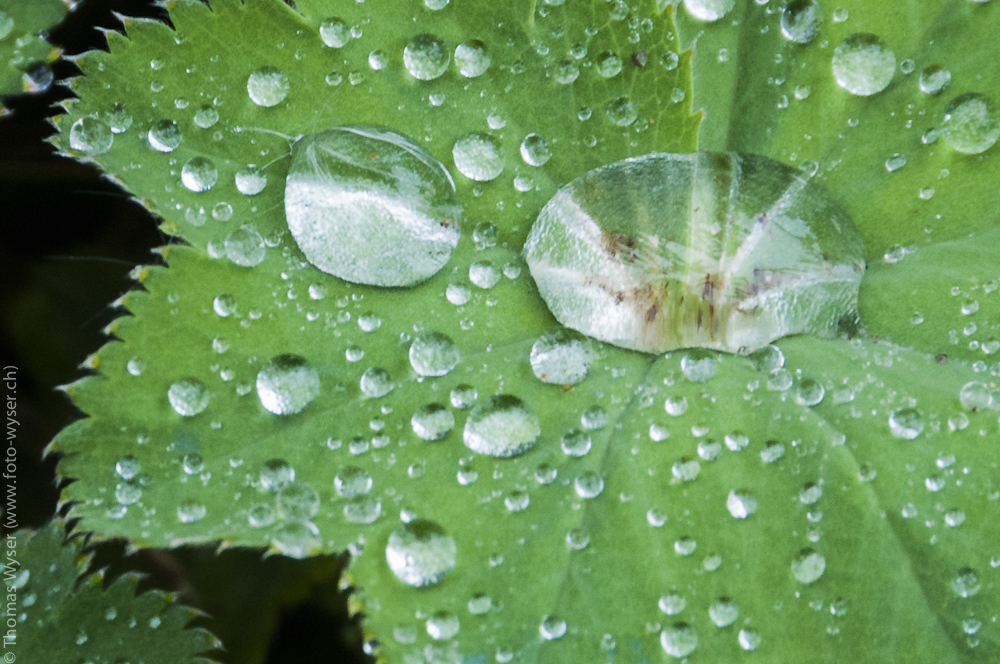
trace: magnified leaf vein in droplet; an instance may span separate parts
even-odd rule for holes
[[[785,164],[757,155],[707,152],[690,154],[652,153],[602,166],[564,185],[541,211],[525,244],[524,255],[543,298],[560,323],[603,341],[639,351],[660,352],[682,347],[703,347],[746,354],[788,334],[835,337],[841,320],[854,316],[864,264],[864,244],[852,220],[829,192]]]
[[[445,266],[458,242],[461,210],[456,197],[454,184],[445,167],[427,152],[399,134],[370,127],[341,127],[310,134],[295,143],[286,185],[285,206],[289,230],[308,260],[319,269],[353,283],[381,286],[410,286],[425,280]]]

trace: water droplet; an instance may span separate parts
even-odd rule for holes
[[[476,261],[471,264],[469,268],[469,278],[472,283],[478,287],[485,290],[491,289],[499,282],[501,275],[491,262],[487,261]]]
[[[741,629],[738,635],[738,644],[746,651],[753,651],[760,645],[762,638],[759,633],[754,630],[748,629]]]
[[[447,69],[450,62],[450,53],[441,40],[434,35],[425,33],[413,36],[404,48],[403,57],[404,65],[409,73],[416,79],[426,81],[433,80],[441,76]]]
[[[605,109],[606,114],[609,120],[616,126],[625,127],[632,125],[638,117],[638,110],[634,102],[626,96],[622,96],[610,102]]]
[[[270,412],[277,415],[288,415],[300,412],[318,396],[320,389],[320,379],[317,370],[305,359],[297,355],[286,354],[273,357],[259,372],[256,379],[257,393],[263,407]]]
[[[699,20],[710,22],[715,21],[725,16],[732,10],[735,5],[735,0],[683,0],[685,8],[691,16]]]
[[[804,180],[796,169],[762,157],[732,153],[651,154],[600,167],[565,185],[542,209],[525,244],[524,255],[544,301],[560,323],[606,342],[636,350],[655,352],[696,346],[743,354],[788,334],[805,333],[827,337],[836,336],[839,320],[854,310],[864,263],[864,245],[851,219],[814,180]],[[689,216],[691,209],[733,211],[723,226],[713,212]],[[802,240],[806,228],[831,241],[822,245]],[[747,193],[765,191],[771,208],[762,214],[761,201]],[[790,271],[804,276],[795,284],[777,276]],[[678,237],[699,246],[698,251],[676,241]],[[698,324],[711,318],[718,324]]]
[[[455,408],[464,409],[472,407],[478,399],[478,391],[473,387],[466,384],[461,384],[452,389],[450,396],[450,401]]]
[[[543,137],[533,133],[529,133],[522,142],[520,148],[520,153],[525,163],[531,166],[539,167],[548,162],[552,154],[549,142]]]
[[[375,522],[381,514],[382,505],[379,500],[369,495],[359,495],[350,499],[343,507],[343,513],[346,519],[351,523],[359,525],[369,525]]]
[[[455,540],[437,523],[424,519],[416,519],[399,527],[390,534],[385,553],[388,564],[394,575],[405,584],[417,587],[427,586],[435,584],[455,566],[457,551]]]
[[[347,498],[351,498],[369,493],[373,485],[373,480],[370,474],[366,471],[360,468],[353,466],[345,466],[338,471],[334,478],[334,488],[339,495]]]
[[[855,33],[844,39],[835,49],[832,61],[833,73],[838,85],[854,95],[869,96],[880,92],[888,86],[894,76],[896,65],[896,59],[894,54],[884,41],[876,35],[868,33]]]
[[[294,481],[295,477],[295,470],[288,462],[283,459],[276,459],[267,460],[262,466],[259,477],[262,488],[271,491],[277,491]]]
[[[717,362],[714,354],[708,351],[697,349],[685,354],[682,358],[680,364],[681,369],[686,378],[693,382],[705,382],[711,379],[715,375],[717,368]]]
[[[951,81],[951,72],[940,64],[932,64],[924,69],[921,73],[919,79],[919,86],[922,91],[927,94],[934,95],[941,93],[947,88]]]
[[[432,403],[421,407],[411,416],[411,426],[415,434],[419,438],[426,441],[436,441],[445,438],[453,429],[455,422],[454,414],[443,405],[438,403]]]
[[[124,506],[132,505],[138,502],[142,496],[142,489],[137,482],[133,481],[122,482],[117,484],[115,490],[115,499],[118,504]]]
[[[462,43],[457,46],[454,53],[455,62],[461,75],[468,78],[475,78],[485,73],[491,64],[491,58],[483,41],[473,39]]]
[[[950,509],[944,516],[945,524],[949,527],[957,527],[964,523],[966,519],[966,515],[964,511],[957,509]]]
[[[581,426],[589,430],[599,430],[606,426],[609,420],[609,416],[607,412],[602,406],[594,405],[586,409],[581,416]]]
[[[565,85],[571,84],[579,77],[580,71],[578,64],[574,60],[564,59],[557,63],[554,75],[555,80],[560,84]]]
[[[826,567],[826,563],[825,559],[822,555],[810,548],[805,548],[800,551],[793,560],[791,566],[792,573],[796,580],[804,584],[810,584],[816,581],[824,574]]]
[[[1000,138],[1000,114],[992,98],[978,93],[967,93],[954,98],[945,108],[942,128],[944,140],[955,150],[967,154],[979,154],[991,148]]]
[[[437,611],[428,618],[425,623],[425,627],[428,634],[433,640],[443,640],[450,639],[456,636],[460,629],[460,622],[457,616],[446,611]]]
[[[553,615],[545,615],[541,621],[539,627],[539,633],[544,640],[550,641],[559,639],[567,633],[567,622],[558,617]]]
[[[822,383],[811,379],[805,379],[800,382],[796,390],[796,402],[804,406],[810,407],[815,406],[823,401],[825,394],[825,389]]]
[[[592,438],[586,433],[577,429],[572,429],[561,438],[560,444],[562,450],[567,456],[574,457],[581,457],[586,455],[590,450],[592,446]]]
[[[529,358],[532,369],[536,377],[544,382],[562,385],[570,385],[579,383],[586,377],[590,369],[593,353],[586,339],[572,331],[560,328],[546,332],[536,340],[532,347]]]
[[[282,518],[288,520],[303,520],[310,519],[318,513],[320,505],[320,498],[316,489],[306,482],[292,482],[280,488],[276,501],[278,514]]]
[[[249,526],[256,528],[261,528],[269,526],[273,524],[276,518],[275,512],[271,505],[264,503],[255,503],[248,511],[247,515]]]
[[[71,127],[69,135],[69,142],[72,149],[81,151],[88,155],[97,155],[105,153],[112,147],[114,136],[109,126],[102,120],[92,117],[84,117],[76,120]]]
[[[423,149],[397,133],[370,128],[342,127],[310,134],[295,144],[286,186],[285,207],[290,232],[308,260],[320,270],[354,283],[382,286],[407,286],[422,282],[443,268],[458,242],[460,211],[453,181],[444,166]]]
[[[181,171],[182,183],[187,189],[193,192],[203,192],[212,188],[218,179],[218,172],[213,162],[207,158],[201,157],[195,157],[184,164]]]
[[[506,509],[510,512],[519,512],[524,510],[530,505],[530,495],[523,491],[515,490],[503,499]]]
[[[673,591],[660,597],[658,601],[658,606],[661,611],[667,615],[676,615],[682,612],[686,606],[686,599],[676,591]]]
[[[149,130],[147,134],[147,138],[151,147],[160,152],[166,153],[171,152],[179,146],[182,140],[182,133],[177,123],[172,120],[160,120],[153,125]]]
[[[697,449],[698,456],[705,461],[714,461],[721,455],[722,449],[722,445],[717,440],[707,439],[698,442]]]
[[[733,600],[727,597],[723,597],[714,601],[709,607],[708,611],[710,619],[716,626],[721,628],[726,627],[734,623],[739,615],[739,611],[738,607]]]
[[[504,171],[505,157],[504,151],[498,140],[488,134],[480,132],[471,132],[458,139],[453,147],[452,154],[456,168],[464,176],[475,181],[489,181],[495,179]]]
[[[687,412],[688,404],[686,397],[668,397],[665,401],[664,406],[666,413],[677,418]]]
[[[115,465],[115,473],[124,480],[130,480],[136,476],[141,470],[141,464],[133,455],[128,455],[119,459]]]
[[[249,196],[253,196],[259,194],[266,187],[267,181],[267,176],[251,166],[237,172],[234,178],[237,189],[243,194]]]
[[[288,76],[278,68],[271,66],[265,66],[251,73],[247,82],[247,91],[250,98],[255,104],[264,107],[273,107],[285,100],[289,92],[290,88]]]
[[[924,429],[924,421],[918,410],[914,408],[904,408],[892,412],[888,420],[890,431],[895,437],[907,440],[912,440],[918,437]]]
[[[13,30],[15,26],[15,22],[13,18],[9,16],[6,12],[0,11],[0,40],[5,39]]]
[[[821,485],[811,482],[804,485],[799,494],[799,499],[802,504],[807,505],[815,504],[822,496],[823,490]]]
[[[264,239],[253,227],[244,226],[227,235],[224,244],[226,255],[232,262],[243,267],[253,267],[262,263],[266,255]]]
[[[186,499],[179,504],[176,511],[178,519],[182,524],[195,523],[202,520],[207,515],[207,509],[205,505],[193,499]]]
[[[380,398],[385,396],[391,392],[395,387],[390,375],[384,368],[376,367],[369,367],[362,375],[360,379],[360,388],[363,394],[371,398]]]
[[[206,385],[199,378],[187,377],[174,382],[170,387],[167,394],[169,402],[176,413],[185,417],[192,417],[202,412],[207,408],[211,395]]]
[[[746,519],[757,511],[757,499],[747,491],[739,490],[741,491],[730,491],[726,504],[728,511],[735,519]]]
[[[813,0],[793,0],[782,10],[781,19],[781,32],[787,40],[801,44],[808,44],[818,35],[823,21],[822,8]]]
[[[467,606],[469,612],[474,615],[482,615],[487,613],[493,608],[493,604],[492,600],[489,596],[482,593],[475,593],[469,600]]]
[[[590,536],[588,532],[581,528],[574,528],[567,532],[566,539],[567,547],[572,550],[579,551],[585,549],[589,544],[590,540]]]
[[[327,47],[334,48],[343,48],[351,39],[351,32],[350,28],[344,20],[338,17],[329,17],[322,21],[319,28],[319,33],[323,42]]]
[[[214,126],[219,121],[219,113],[212,105],[204,105],[195,112],[193,120],[195,125],[203,129],[208,129]]]
[[[663,648],[667,655],[676,658],[684,658],[691,654],[696,648],[698,643],[698,639],[697,635],[693,629],[688,623],[682,622],[677,622],[672,625],[665,628],[661,633],[660,640]],[[688,4],[689,0],[685,0],[685,4]]]
[[[907,162],[905,155],[898,153],[893,153],[885,162],[885,167],[888,172],[894,172],[904,167]]]
[[[316,525],[308,521],[287,521],[278,526],[272,533],[271,544],[278,552],[289,557],[303,559],[314,555],[320,550],[322,543],[319,531]]]
[[[224,293],[217,296],[213,299],[213,309],[217,315],[224,318],[235,314],[237,310],[237,305],[235,297],[232,294]]]
[[[622,69],[623,64],[621,58],[614,51],[605,51],[598,56],[595,63],[595,70],[602,78],[611,78],[617,75]]]
[[[416,336],[409,349],[409,358],[411,366],[419,375],[437,377],[447,375],[458,365],[460,355],[459,350],[449,336],[436,332],[425,332]]]
[[[760,456],[763,463],[775,463],[781,459],[785,453],[785,446],[781,443],[775,440],[770,440],[766,442],[764,449],[760,451]]]
[[[673,477],[680,481],[689,482],[696,480],[700,472],[701,468],[700,464],[696,459],[692,459],[688,457],[682,457],[672,465],[671,470]]]
[[[964,599],[974,596],[980,591],[982,585],[977,572],[971,568],[966,567],[959,570],[956,576],[951,583],[951,587],[955,594]]]
[[[497,457],[511,457],[524,453],[534,445],[541,432],[539,420],[530,407],[515,396],[502,394],[489,397],[475,406],[469,414],[463,433],[463,439],[466,446],[477,453]]]
[[[586,470],[578,475],[574,481],[574,488],[575,492],[580,498],[587,499],[595,498],[601,494],[604,488],[604,479],[600,474],[594,471]]]
[[[990,409],[996,407],[996,401],[993,392],[989,386],[982,382],[972,381],[965,384],[961,389],[959,395],[960,402],[965,409],[973,412]]]
[[[200,473],[204,470],[204,461],[202,455],[197,453],[189,453],[184,455],[182,462],[182,467],[185,473],[189,475],[192,475]]]

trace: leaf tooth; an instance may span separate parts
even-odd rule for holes
[[[78,368],[83,369],[88,369],[98,371],[100,370],[101,362],[101,358],[96,352],[87,356],[83,362],[78,365]]]

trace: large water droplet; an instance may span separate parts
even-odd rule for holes
[[[602,493],[605,485],[603,477],[595,471],[585,470],[578,475],[574,480],[574,491],[580,498],[587,499],[595,498]]]
[[[822,555],[810,548],[807,548],[800,551],[793,560],[791,566],[792,573],[796,580],[804,584],[810,584],[818,580],[824,574],[826,567],[826,563],[825,559]]]
[[[888,422],[891,433],[898,438],[908,440],[912,440],[918,437],[924,429],[924,421],[918,410],[914,408],[905,408],[894,411],[890,414]]]
[[[951,82],[952,76],[950,70],[939,64],[932,64],[925,68],[921,73],[919,79],[919,87],[924,93],[933,95],[938,94],[945,90]]]
[[[661,633],[660,641],[663,648],[667,655],[676,658],[683,658],[688,656],[696,649],[698,642],[697,634],[689,624],[682,622],[678,622],[665,628]]]
[[[319,29],[320,36],[325,45],[332,48],[342,48],[350,41],[352,37],[350,28],[344,20],[338,17],[328,17],[321,22]]]
[[[653,352],[696,346],[735,352],[748,352],[788,334],[805,333],[823,337],[836,337],[840,320],[855,311],[864,262],[864,245],[850,217],[825,190],[793,168],[763,157],[732,153],[652,154],[602,166],[568,183],[544,206],[525,244],[524,255],[546,305],[563,325],[625,348]]]
[[[586,455],[590,450],[592,446],[592,439],[590,435],[582,431],[576,429],[572,429],[561,438],[560,443],[561,449],[567,456],[574,457],[581,457]]]
[[[211,395],[207,387],[200,379],[192,377],[186,377],[175,382],[169,387],[167,395],[170,403],[175,412],[184,417],[192,417],[202,412],[207,408]]]
[[[273,107],[285,100],[289,92],[290,88],[288,76],[278,68],[271,66],[265,66],[251,73],[247,82],[247,91],[251,100],[256,104],[263,107]]]
[[[457,551],[455,540],[437,523],[424,519],[416,519],[394,530],[389,536],[385,554],[390,569],[399,580],[408,585],[417,587],[433,585],[455,566]]]
[[[273,358],[259,371],[256,381],[258,396],[265,409],[277,415],[288,415],[300,412],[319,395],[320,379],[317,370],[305,359],[297,355],[285,354]]]
[[[243,267],[253,267],[261,263],[266,256],[266,251],[263,237],[253,228],[249,226],[244,226],[227,235],[224,244],[226,255],[232,262]]]
[[[252,167],[246,167],[235,174],[234,179],[237,190],[243,194],[249,196],[253,196],[259,194],[266,187],[267,181],[267,176],[256,169]]]
[[[638,117],[638,110],[634,102],[628,96],[623,96],[610,101],[605,110],[608,119],[615,125],[621,127],[626,127],[632,125]]]
[[[965,409],[973,412],[990,409],[996,406],[996,400],[992,390],[989,385],[979,381],[972,381],[967,383],[960,389],[959,396],[960,402]]]
[[[316,525],[308,521],[287,521],[278,526],[272,533],[271,543],[278,552],[289,557],[302,559],[316,554],[321,549],[322,541],[319,530]]]
[[[455,422],[454,414],[442,404],[433,403],[421,407],[414,413],[411,419],[411,426],[415,434],[423,440],[430,441],[440,440],[446,437],[453,429]]]
[[[502,394],[489,397],[475,406],[469,414],[463,433],[463,439],[466,446],[477,453],[495,457],[511,457],[524,453],[534,445],[541,432],[539,420],[530,407],[517,397],[510,395]]]
[[[88,155],[96,155],[106,153],[112,146],[114,137],[108,125],[102,120],[91,117],[84,117],[76,120],[71,127],[69,135],[70,148],[83,152]]]
[[[680,366],[682,372],[689,381],[696,382],[706,382],[714,376],[717,370],[717,363],[715,355],[708,351],[697,349],[685,354],[681,359]]]
[[[442,41],[433,34],[418,34],[411,39],[404,48],[403,57],[404,65],[409,73],[416,79],[428,81],[440,77],[447,69],[450,62],[450,54]]]
[[[529,133],[522,142],[520,147],[520,151],[522,158],[528,165],[539,167],[548,162],[551,157],[551,147],[547,139],[534,133]]]
[[[183,165],[181,173],[182,182],[185,187],[193,192],[203,192],[212,188],[218,179],[218,172],[213,162],[205,157],[194,157]]]
[[[182,140],[182,133],[177,123],[172,120],[159,120],[148,130],[147,137],[151,147],[160,152],[171,152],[179,146]]]
[[[731,11],[735,5],[735,0],[684,0],[685,9],[695,18],[704,21],[715,21],[723,17]]]
[[[813,0],[793,0],[782,10],[781,19],[781,30],[784,37],[790,41],[801,44],[810,43],[818,34],[823,21],[822,8]]]
[[[529,359],[534,374],[543,382],[562,385],[569,385],[581,382],[589,372],[593,356],[593,352],[587,340],[572,331],[560,328],[546,332],[536,340],[532,347]]]
[[[458,171],[467,178],[477,181],[489,181],[495,179],[504,171],[505,157],[504,151],[498,140],[488,134],[480,132],[472,132],[463,136],[456,141],[453,147],[452,153],[455,165]]]
[[[454,59],[461,75],[471,79],[485,74],[491,63],[491,58],[483,41],[473,39],[462,43],[455,48]]]
[[[294,481],[295,477],[295,470],[288,462],[283,459],[270,459],[263,464],[259,476],[262,488],[272,491],[277,491]]]
[[[726,627],[735,622],[739,615],[739,611],[738,607],[733,600],[727,597],[716,599],[709,607],[709,617],[716,626],[721,628]]]
[[[371,398],[380,398],[385,396],[395,388],[394,384],[388,371],[380,367],[369,367],[362,375],[359,383],[362,393]]]
[[[885,89],[892,80],[896,67],[896,59],[893,52],[878,35],[867,33],[855,33],[844,39],[835,49],[832,60],[833,73],[838,85],[854,95],[867,96],[876,94]]]
[[[968,154],[979,154],[991,148],[1000,138],[1000,111],[996,107],[992,98],[978,93],[967,93],[954,98],[945,108],[942,127],[944,140],[956,151]]]
[[[370,128],[340,127],[308,135],[295,144],[286,186],[285,207],[289,229],[308,260],[320,270],[354,283],[382,286],[409,286],[426,280],[444,266],[458,242],[461,210],[456,197],[454,183],[444,166],[421,148],[397,133]]]

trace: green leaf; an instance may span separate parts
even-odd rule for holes
[[[91,557],[83,552],[82,538],[74,536],[67,540],[63,524],[57,521],[36,532],[19,531],[8,537],[3,560],[9,621],[4,643],[6,652],[26,661],[52,661],[109,662],[138,657],[147,663],[186,662],[208,664],[209,660],[199,656],[218,647],[218,640],[202,628],[188,628],[188,623],[198,615],[198,611],[175,604],[172,597],[156,590],[137,594],[138,575],[121,575],[104,588],[102,572],[83,576]]]
[[[117,337],[87,362],[101,373],[66,388],[88,417],[67,429],[51,444],[70,483],[62,496],[88,528],[147,547],[216,539],[300,556],[349,549],[367,625],[391,661],[589,661],[597,657],[645,661],[684,652],[677,634],[697,634],[696,659],[727,661],[752,648],[763,661],[991,661],[997,654],[999,471],[985,440],[997,434],[995,411],[966,412],[958,398],[963,385],[984,378],[966,341],[955,362],[936,362],[949,331],[968,319],[946,288],[985,289],[989,259],[956,264],[956,253],[996,235],[984,214],[962,231],[957,219],[985,200],[940,187],[931,202],[943,217],[883,213],[920,201],[905,182],[937,177],[942,159],[981,193],[995,152],[958,159],[941,144],[915,151],[903,171],[885,171],[901,115],[920,94],[904,75],[872,100],[848,98],[829,75],[829,53],[842,36],[863,29],[881,32],[902,59],[922,42],[920,31],[850,3],[850,26],[827,19],[821,43],[791,50],[778,35],[778,10],[745,2],[717,25],[696,24],[664,3],[495,3],[430,10],[422,3],[300,1],[300,15],[274,0],[169,3],[174,32],[158,22],[126,20],[127,37],[109,34],[111,52],[86,54],[57,141],[67,155],[95,161],[188,242],[161,251],[169,266],[137,270],[142,287],[119,301],[130,313],[108,329]],[[864,235],[872,264],[862,297],[863,325],[896,343],[794,338],[780,341],[788,366],[760,372],[748,358],[708,354],[715,375],[705,382],[691,381],[686,352],[653,357],[595,343],[587,379],[566,388],[537,379],[528,360],[533,343],[554,324],[518,256],[529,227],[556,187],[596,166],[651,151],[693,151],[699,118],[690,114],[691,100],[706,111],[700,147],[756,152],[789,162],[817,160],[827,186],[845,201]],[[282,188],[292,137],[344,125],[377,124],[409,137],[452,171],[464,212],[462,239],[444,270],[415,288],[393,289],[348,284],[311,267],[287,232]],[[542,437],[519,457],[503,459],[472,453],[462,442],[469,411],[452,403],[450,392],[464,384],[476,389],[480,403],[497,393],[517,396],[538,415]],[[408,587],[390,568],[385,554],[393,533],[418,519],[433,521],[455,542],[455,567],[425,588]],[[438,80],[417,82],[404,68],[402,53],[411,37],[428,32],[453,45],[480,38],[493,59],[485,76],[466,80],[453,67]],[[304,356],[319,377],[319,396],[296,414],[273,416],[253,390],[259,373],[273,357]],[[503,174],[493,182],[473,183],[453,167],[452,145],[469,131],[491,132],[507,154]],[[407,352],[415,335],[430,330],[453,338],[462,360],[444,377],[419,377]],[[288,96],[269,108],[248,97],[248,78],[263,67],[274,67],[288,77]],[[456,419],[451,433],[435,443],[419,439],[410,417],[429,404],[442,404]],[[608,414],[582,457],[562,452],[561,440],[595,404]],[[232,262],[232,234],[243,227],[263,236],[265,259],[250,269]],[[554,157],[539,169],[518,160],[519,144],[529,132],[549,139]],[[195,158],[211,160],[219,179],[206,192],[188,191],[182,169]],[[324,46],[318,27],[334,15],[362,33],[340,49]],[[781,111],[767,78],[786,77],[783,94],[810,80],[809,99]],[[387,370],[395,389],[381,397],[365,396],[360,378],[371,367]],[[150,147],[150,130],[175,121],[183,139],[167,154]],[[256,197],[239,193],[234,177],[251,163],[269,180]],[[587,49],[577,81],[561,86],[555,78],[580,41]],[[468,270],[484,259],[506,275],[490,288],[475,287]],[[890,244],[920,243],[917,253],[894,265],[875,261]],[[170,388],[204,384],[195,407],[171,407]],[[373,478],[371,491],[346,497],[342,482],[351,468]],[[625,97],[635,106],[637,119],[623,129],[605,111]],[[605,80],[593,68],[612,49],[622,61],[622,72]],[[473,239],[471,229],[489,221],[497,226],[498,244]],[[675,590],[686,607],[666,615],[657,602]],[[923,328],[909,322],[917,298],[928,319]],[[914,8],[913,26],[938,24]],[[277,468],[295,481],[276,487]],[[958,39],[950,28],[936,40]]]
[[[18,0],[1,0],[0,5],[0,97],[32,91],[35,85],[26,73],[33,65],[51,63],[58,55],[58,51],[45,40],[44,32],[59,23],[66,14],[67,6],[63,0],[33,0],[29,3]]]

